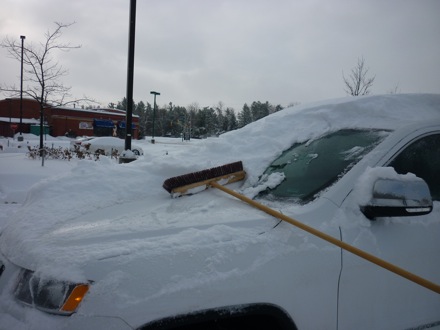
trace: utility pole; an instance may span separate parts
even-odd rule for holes
[[[132,128],[133,99],[133,91],[134,69],[135,40],[136,14],[136,0],[130,0],[129,32],[128,60],[127,75],[127,84],[126,97],[127,101],[126,118],[126,129],[125,146],[125,150],[131,150]]]
[[[156,96],[161,94],[158,92],[152,91],[149,93],[154,95],[154,99],[153,116],[153,121],[152,134],[152,138],[151,143],[154,144],[155,142],[154,135],[155,137],[155,123],[156,105]]]
[[[23,58],[24,42],[25,36],[22,35],[20,36],[21,40],[21,67],[20,86],[20,119],[19,130],[20,134],[18,138],[18,141],[23,141],[22,131],[22,127],[23,107],[22,105],[23,101]]]

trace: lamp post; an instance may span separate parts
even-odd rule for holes
[[[22,120],[23,112],[22,108],[23,98],[23,58],[24,42],[25,36],[22,35],[20,36],[21,40],[21,69],[20,88],[20,123],[19,128],[20,134],[18,138],[18,141],[23,141],[22,130]]]
[[[152,91],[149,93],[154,95],[154,99],[153,116],[153,123],[152,134],[152,138],[151,143],[154,144],[155,142],[154,138],[155,132],[155,122],[156,104],[156,96],[161,94],[158,92]]]
[[[136,13],[136,0],[130,0],[129,30],[128,60],[127,71],[127,83],[126,98],[127,102],[126,121],[125,148],[125,150],[131,150],[132,130],[132,123],[133,101],[133,91],[134,69],[135,42]]]

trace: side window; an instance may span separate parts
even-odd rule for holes
[[[440,201],[440,134],[436,134],[434,135],[426,136],[412,143],[403,150],[390,164],[395,169],[397,173],[401,174],[412,173],[425,180],[429,187],[433,200]]]

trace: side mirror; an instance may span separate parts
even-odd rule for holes
[[[390,217],[415,216],[429,214],[433,208],[432,200],[428,186],[424,180],[416,177],[410,180],[390,179],[377,179],[374,183],[371,196],[367,205],[361,207],[361,210],[368,219],[373,220],[378,217]]]

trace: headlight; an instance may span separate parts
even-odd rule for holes
[[[50,279],[45,279],[38,276],[32,271],[25,269],[21,271],[17,285],[14,293],[16,298],[20,301],[24,303],[47,312],[66,315],[70,315],[75,312],[78,306],[89,289],[89,284],[82,284],[72,283]]]

